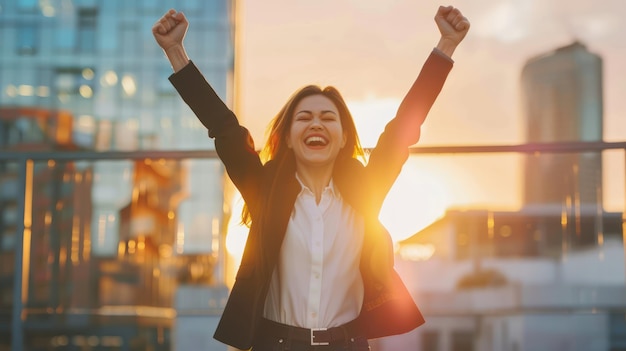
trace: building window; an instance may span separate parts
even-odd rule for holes
[[[63,24],[55,30],[55,45],[56,49],[63,51],[73,51],[75,47],[76,41],[76,32],[73,27],[69,27],[65,24]]]
[[[34,118],[22,117],[15,120],[5,121],[0,124],[0,135],[3,141],[0,145],[0,148],[9,148],[12,146],[24,143],[41,143],[45,142],[46,137],[39,123]]]
[[[173,72],[171,67],[167,66],[167,67],[164,66],[159,69],[159,77],[158,81],[156,85],[157,89],[159,95],[164,96],[175,96],[177,95],[176,91],[173,87],[169,80],[169,78]]]
[[[32,55],[36,54],[38,45],[38,32],[36,24],[20,24],[17,29],[17,42],[16,40],[17,48],[17,53],[20,55]]]
[[[37,9],[38,4],[38,0],[17,0],[17,5],[18,9],[22,12],[35,12]]]
[[[610,329],[609,333],[610,343],[610,350],[620,351],[622,350],[626,350],[626,313],[623,312],[619,313],[614,312],[610,314]]]
[[[421,344],[422,344],[421,350],[426,351],[439,351],[439,332],[435,331],[426,331],[422,333],[422,340]]]
[[[453,331],[452,334],[452,350],[457,351],[474,351],[474,333],[467,331]]]
[[[97,9],[93,8],[83,8],[79,9],[78,16],[78,48],[80,52],[87,53],[92,53],[96,51],[96,40],[97,18]]]
[[[54,91],[61,104],[68,105],[76,103],[82,100],[91,100],[91,99],[95,93],[95,71],[91,68],[86,68],[70,67],[68,68],[60,68],[55,71],[54,82]]]
[[[122,54],[130,57],[134,57],[139,54],[141,39],[141,29],[138,23],[134,22],[124,22],[120,23],[119,32],[120,37],[121,49]]]

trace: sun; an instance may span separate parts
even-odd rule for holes
[[[445,182],[446,177],[438,172],[437,164],[431,159],[423,157],[420,158],[410,158],[404,166],[399,176],[387,196],[380,213],[379,219],[389,232],[394,242],[398,242],[412,236],[444,215],[447,208],[451,205],[452,197]]]
[[[411,157],[404,166],[401,173],[387,196],[382,208],[379,218],[383,224],[389,231],[395,243],[414,234],[442,216],[452,200],[452,196],[448,192],[445,182],[447,178],[441,169],[441,165],[436,164],[432,157]],[[385,126],[395,115],[402,100],[393,98],[380,98],[370,97],[363,100],[347,102],[354,119],[361,143],[364,148],[374,147]]]

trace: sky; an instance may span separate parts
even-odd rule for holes
[[[424,61],[438,40],[439,34],[433,19],[439,5],[452,5],[459,8],[472,23],[469,34],[453,55],[455,65],[422,130],[421,146],[436,145],[519,144],[524,142],[524,121],[521,106],[520,76],[523,65],[528,59],[579,40],[592,52],[602,56],[604,64],[604,141],[626,141],[626,22],[622,17],[626,12],[626,0],[463,0],[447,3],[424,0],[263,0],[239,0],[238,116],[251,131],[258,149],[263,145],[266,125],[294,90],[308,84],[333,85],[341,91],[354,115],[364,146],[372,146],[385,124],[393,115],[401,99],[416,77]],[[397,198],[381,215],[391,224],[418,211],[432,213],[423,216],[421,223],[408,224],[390,231],[398,239],[413,233],[439,216],[449,207],[470,205],[514,208],[520,205],[522,175],[520,157],[484,156],[424,157],[408,163],[388,199]],[[604,204],[609,210],[624,210],[624,157],[621,151],[604,155]]]

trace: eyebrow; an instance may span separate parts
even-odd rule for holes
[[[331,113],[335,115],[339,115],[334,111],[330,110],[323,110],[322,109],[321,114]],[[313,112],[309,110],[299,110],[301,111],[297,111],[296,114],[303,113],[313,114]]]

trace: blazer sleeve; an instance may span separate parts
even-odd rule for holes
[[[234,113],[228,108],[209,84],[194,63],[190,61],[188,65],[179,71],[171,75],[169,79],[184,101],[191,109],[200,121],[208,130],[209,137],[214,138],[216,151],[224,164],[229,176],[242,195],[245,201],[251,200],[250,197],[255,195],[261,178],[260,173],[263,167],[258,154],[255,150],[253,141],[248,130],[240,125]]]
[[[374,203],[379,204],[378,211],[387,194],[400,172],[409,155],[409,147],[418,142],[420,135],[420,128],[440,92],[453,65],[453,61],[447,56],[435,48],[425,62],[417,78],[404,98],[400,105],[396,115],[386,126],[370,156],[366,169],[366,174],[369,183],[376,189],[374,195]]]

